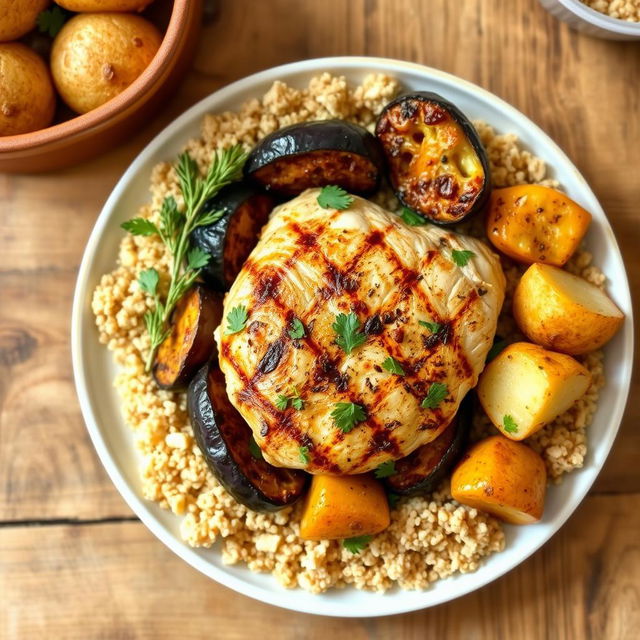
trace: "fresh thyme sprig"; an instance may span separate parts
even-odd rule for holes
[[[159,276],[154,268],[140,273],[139,283],[142,289],[154,298],[155,308],[145,314],[145,321],[150,338],[151,347],[146,363],[146,370],[150,372],[157,349],[169,333],[167,323],[175,305],[196,280],[201,270],[209,262],[209,255],[197,247],[189,249],[189,237],[192,231],[198,227],[213,224],[225,213],[219,210],[203,212],[203,204],[213,197],[225,186],[238,178],[240,170],[247,156],[241,146],[237,145],[228,149],[216,152],[206,175],[201,176],[196,161],[186,152],[180,154],[175,170],[177,174],[184,205],[182,212],[173,196],[166,197],[161,206],[158,224],[144,218],[135,218],[122,224],[123,229],[135,235],[158,235],[172,255],[173,262],[166,299],[162,300],[157,290]]]

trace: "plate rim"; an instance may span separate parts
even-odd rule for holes
[[[111,455],[91,406],[83,358],[83,315],[85,308],[89,271],[105,227],[112,216],[112,210],[133,177],[147,161],[172,135],[190,122],[214,95],[223,101],[227,95],[238,93],[271,78],[274,74],[281,75],[321,72],[322,68],[340,67],[346,71],[365,70],[392,73],[392,69],[436,77],[450,84],[456,84],[483,101],[495,105],[517,119],[525,121],[531,128],[531,132],[543,138],[546,145],[575,171],[583,186],[598,204],[608,225],[608,220],[589,184],[557,143],[526,115],[499,97],[477,85],[452,74],[420,64],[390,58],[359,56],[334,56],[303,60],[265,69],[223,86],[197,102],[154,136],[124,171],[103,206],[87,241],[78,273],[73,299],[71,325],[71,346],[74,381],[83,419],[99,458],[111,480],[127,504],[147,528],[181,559],[220,584],[251,598],[289,610],[319,615],[360,618],[399,614],[424,609],[456,599],[486,586],[521,564],[554,536],[581,504],[600,473],[618,433],[628,398],[633,360],[633,315],[629,284],[623,257],[614,234],[610,233],[607,241],[621,258],[624,291],[627,305],[625,326],[630,328],[624,334],[624,352],[629,354],[621,364],[629,375],[624,380],[618,402],[611,416],[606,441],[599,444],[602,458],[592,479],[579,493],[572,508],[563,508],[557,516],[553,532],[543,535],[521,556],[494,571],[482,584],[460,588],[452,595],[445,593],[429,602],[399,606],[397,600],[390,600],[395,606],[383,607],[384,597],[371,594],[376,600],[375,610],[336,609],[334,603],[317,595],[312,596],[315,607],[287,603],[288,590],[275,591],[256,586],[209,563],[183,542],[174,537],[150,511],[150,503],[132,490]]]

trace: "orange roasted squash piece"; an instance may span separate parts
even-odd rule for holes
[[[390,512],[385,492],[381,484],[369,474],[345,476],[314,475],[304,508],[300,529],[300,537],[307,540],[340,539],[364,535],[372,535],[380,532],[390,525]]]
[[[528,184],[492,190],[487,219],[487,234],[491,242],[499,251],[516,260],[528,264],[537,262],[560,267],[566,263],[579,245],[586,232],[591,221],[591,214],[564,194],[554,189],[538,185]]]

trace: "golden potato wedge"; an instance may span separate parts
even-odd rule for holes
[[[24,44],[18,43],[2,43],[0,47],[0,136],[14,135],[34,131],[47,127],[53,119],[56,104],[54,88],[46,65],[40,56]]]
[[[486,225],[487,235],[494,246],[501,252],[514,259],[527,264],[538,262],[562,267],[576,250],[585,234],[591,221],[591,214],[565,195],[554,189],[538,185],[529,184],[498,189],[494,189],[491,195]]]
[[[549,351],[537,345],[525,342],[519,342],[510,345],[489,363],[481,375],[477,389],[479,401],[494,425],[508,438],[519,441],[530,436],[571,407],[588,389],[591,378],[590,372],[571,356]]]
[[[154,0],[55,0],[57,4],[66,9],[75,12],[132,12],[134,11],[139,12],[144,10]]]
[[[387,497],[381,484],[369,474],[346,476],[314,475],[306,500],[300,526],[300,537],[307,540],[338,539],[375,534],[387,528],[390,523],[390,515]]]
[[[122,13],[77,14],[64,25],[54,41],[51,53],[51,68],[56,88],[67,105],[77,113],[84,113],[100,106],[126,89],[148,66],[160,45],[162,36],[153,24],[139,16]]]
[[[18,39],[36,27],[36,22],[38,14],[47,7],[51,0],[0,0],[0,42],[9,42]]]
[[[465,455],[452,474],[451,483],[451,490],[453,498],[462,504],[490,513],[511,524],[528,524],[538,521],[542,516],[546,491],[546,471],[544,462],[539,455],[523,443],[515,442],[500,435],[496,435],[476,443]]]
[[[515,290],[513,304],[513,314],[520,329],[528,339],[549,349],[574,355],[587,353],[601,347],[613,337],[622,324],[625,316],[603,291],[584,279],[552,266],[535,263],[525,272]]]

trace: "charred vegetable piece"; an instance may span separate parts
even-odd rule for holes
[[[309,477],[306,473],[296,470],[273,467],[252,451],[255,446],[250,428],[228,399],[224,377],[216,363],[211,362],[200,369],[189,386],[187,399],[194,435],[211,471],[230,494],[240,503],[255,511],[267,512],[278,510],[293,503],[305,493]]]
[[[365,129],[355,124],[340,120],[328,120],[301,123],[282,128],[264,138],[251,152],[244,168],[245,175],[269,191],[285,196],[294,196],[309,188],[336,185],[352,193],[365,195],[377,190],[384,165],[384,156],[377,139]]]
[[[424,494],[436,489],[439,482],[456,462],[460,456],[466,441],[471,419],[472,399],[468,396],[462,403],[458,412],[449,426],[434,440],[427,444],[420,447],[407,456],[395,462],[395,473],[385,478],[384,483],[391,492],[401,495],[409,495]]]
[[[210,260],[202,271],[202,275],[210,286],[217,290],[224,291],[228,290],[257,242],[261,230],[266,222],[275,203],[272,197],[259,191],[251,185],[241,182],[230,185],[221,190],[217,196],[206,203],[202,213],[220,210],[225,213],[219,220],[210,225],[198,227],[190,234],[190,245],[200,248],[210,255]]]
[[[385,107],[376,124],[376,134],[385,152],[392,187],[403,204],[432,222],[446,224],[456,223],[482,208],[486,202],[490,189],[489,165],[486,152],[473,126],[457,107],[437,94],[428,92],[415,92],[398,97]]]
[[[202,285],[195,285],[184,294],[174,310],[169,334],[159,347],[153,366],[153,374],[158,386],[164,389],[178,389],[186,386],[197,369],[212,356],[215,346],[213,332],[220,323],[222,315],[222,298]]]

